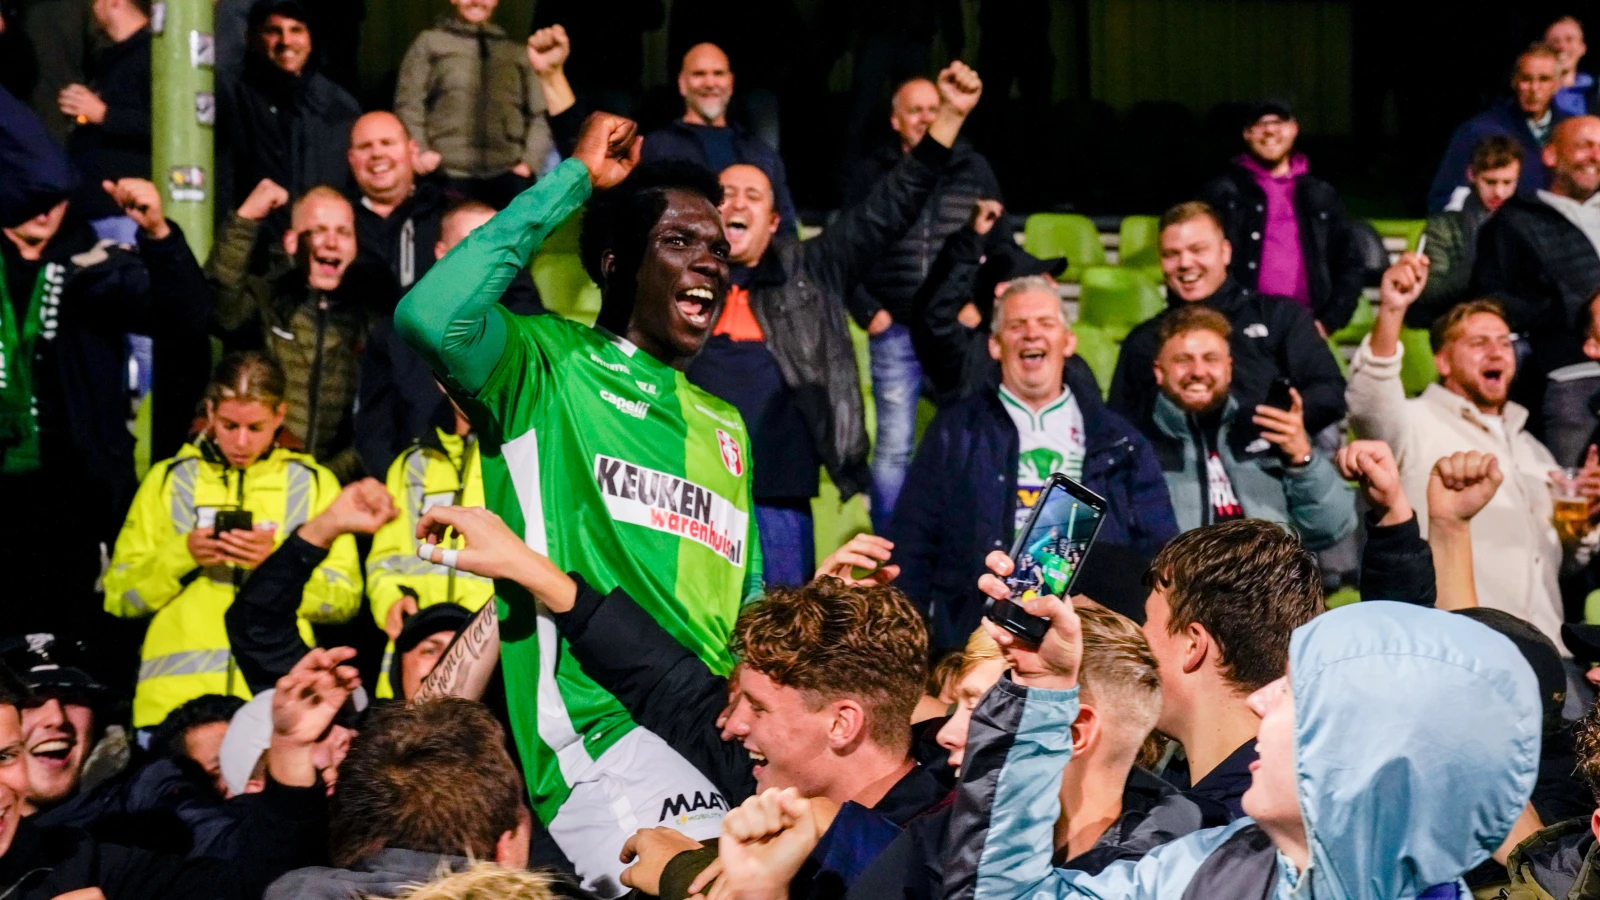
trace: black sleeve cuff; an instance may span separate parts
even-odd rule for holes
[[[576,572],[569,572],[568,576],[576,583],[576,596],[572,609],[564,613],[552,613],[552,617],[558,629],[570,643],[579,639],[583,636],[591,619],[607,598],[602,595],[588,583],[582,575]]]
[[[279,816],[296,821],[320,821],[327,814],[327,788],[320,774],[312,785],[304,787],[286,786],[276,781],[268,770],[261,795],[261,802]]]
[[[717,859],[719,846],[714,839],[699,849],[682,851],[671,858],[663,869],[659,879],[660,900],[684,900],[689,896],[688,889],[694,879]]]
[[[916,159],[936,172],[942,171],[950,161],[953,151],[930,137],[924,137],[912,151],[911,157]]]
[[[1394,525],[1384,526],[1378,524],[1382,517],[1382,513],[1376,509],[1366,513],[1367,540],[1386,543],[1400,541],[1421,541],[1419,521],[1415,513],[1407,520]]]
[[[282,554],[299,564],[308,572],[320,565],[326,560],[332,547],[326,549],[313,545],[300,536],[297,529],[280,546],[274,554]]]

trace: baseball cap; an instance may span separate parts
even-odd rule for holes
[[[1568,623],[1561,626],[1561,633],[1563,642],[1581,666],[1588,667],[1600,662],[1600,625],[1584,623]]]
[[[402,683],[403,657],[429,636],[442,632],[459,634],[471,620],[474,614],[463,607],[453,603],[440,603],[425,608],[407,618],[400,634],[395,640],[394,652],[389,668],[390,685],[399,697]]]
[[[35,690],[51,690],[81,694],[97,698],[109,693],[86,669],[87,652],[81,643],[63,639],[52,633],[41,632],[14,636],[0,640],[0,661],[28,687]]]
[[[1291,120],[1295,118],[1292,105],[1289,101],[1281,99],[1267,99],[1259,102],[1249,107],[1246,113],[1245,123],[1247,127],[1270,115],[1286,120]]]
[[[1491,628],[1512,641],[1534,671],[1539,688],[1546,722],[1553,716],[1558,718],[1565,702],[1568,683],[1565,669],[1558,649],[1553,641],[1529,623],[1501,610],[1483,607],[1476,607],[1456,611],[1461,614]]]

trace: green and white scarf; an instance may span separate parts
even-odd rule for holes
[[[56,305],[65,282],[66,266],[53,262],[44,264],[36,277],[25,315],[19,318],[11,297],[4,259],[0,255],[0,472],[11,474],[33,471],[39,467],[37,405],[33,387],[33,356],[35,341],[48,325],[53,332]]]

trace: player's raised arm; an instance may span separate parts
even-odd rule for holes
[[[483,387],[503,352],[507,326],[496,306],[512,277],[525,267],[547,236],[584,203],[592,189],[610,188],[626,177],[638,158],[637,126],[631,120],[596,112],[585,123],[572,158],[559,165],[439,261],[397,306],[395,329],[453,387],[473,394]]]

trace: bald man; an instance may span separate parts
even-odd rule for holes
[[[646,136],[642,151],[643,162],[678,159],[695,162],[716,173],[736,164],[752,165],[762,170],[772,184],[782,227],[792,235],[799,220],[787,185],[785,165],[777,150],[747,132],[741,125],[729,123],[728,116],[734,85],[734,76],[727,55],[715,44],[701,43],[690,48],[683,57],[677,83],[685,105],[683,116]]]
[[[1001,200],[1000,187],[989,163],[963,137],[953,144],[949,166],[941,172],[933,192],[923,204],[915,223],[876,260],[845,300],[852,318],[869,334],[873,394],[877,412],[872,469],[871,510],[875,532],[882,534],[893,512],[912,456],[922,372],[912,345],[910,327],[912,299],[947,239],[967,222],[976,199]],[[893,95],[887,120],[891,130],[879,146],[854,166],[844,192],[844,207],[855,207],[922,141],[939,110],[941,96],[933,82],[923,76],[904,81]],[[993,228],[985,241],[1005,240],[1009,228]]]
[[[422,277],[435,259],[433,249],[440,238],[440,219],[447,205],[443,194],[431,183],[417,181],[414,165],[419,149],[400,119],[392,113],[382,111],[363,114],[352,127],[347,158],[357,190],[353,197],[360,252],[382,262],[394,276],[402,291]]]
[[[214,329],[226,347],[263,347],[284,367],[288,387],[286,428],[303,448],[347,483],[363,475],[351,432],[360,360],[373,324],[395,305],[397,297],[393,279],[381,265],[358,259],[353,204],[336,189],[321,184],[308,190],[290,206],[288,231],[281,238],[282,255],[274,255],[266,275],[252,274],[249,264],[262,221],[289,202],[288,191],[271,180],[261,180],[231,217],[215,243],[207,268],[215,286]]]
[[[1600,117],[1580,116],[1557,123],[1541,160],[1550,172],[1550,187],[1530,197],[1519,194],[1507,201],[1482,227],[1473,278],[1476,296],[1492,296],[1505,304],[1512,330],[1525,334],[1530,354],[1513,385],[1513,398],[1533,411],[1529,430],[1541,438],[1562,465],[1579,465],[1596,422],[1588,404],[1600,388],[1600,362],[1588,359],[1583,352],[1585,310],[1600,285]]]
[[[415,441],[431,433],[435,427],[453,428],[454,413],[449,401],[440,394],[428,366],[418,354],[395,334],[391,320],[386,318],[374,326],[360,369],[360,392],[354,422],[356,448],[368,473],[387,472],[392,461]],[[428,265],[443,257],[467,236],[494,216],[496,211],[482,202],[469,200],[453,205],[433,222],[434,243],[427,249]],[[501,304],[517,315],[535,315],[547,312],[528,273],[525,269],[514,276],[501,298]],[[427,188],[426,182],[418,185],[418,193]],[[418,256],[422,256],[419,235]]]

